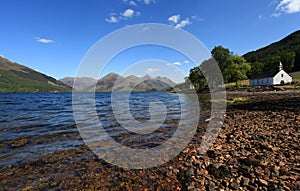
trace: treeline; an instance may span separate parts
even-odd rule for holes
[[[285,71],[289,72],[300,71],[300,30],[291,34],[283,39],[268,46],[255,51],[250,52],[242,56],[247,60],[247,61],[251,63],[252,67],[252,73],[255,74],[260,72],[269,70],[274,69],[278,67],[278,63],[280,60],[283,64]]]

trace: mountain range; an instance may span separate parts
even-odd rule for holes
[[[75,77],[67,77],[60,80],[56,80],[55,78],[46,75],[20,64],[10,61],[7,59],[0,56],[0,92],[68,92],[72,91],[74,81]],[[165,77],[157,77],[153,78],[147,75],[143,77],[138,77],[133,75],[125,77],[123,77],[115,73],[110,73],[99,80],[92,78],[84,77],[76,78],[76,89],[79,91],[93,91],[94,84],[96,83],[96,92],[109,92],[113,90],[122,92],[123,91],[138,91],[142,92],[147,91],[162,91],[170,88],[176,85],[173,81]]]
[[[94,91],[100,92],[104,92],[117,91],[121,92],[130,91],[140,92],[151,91],[163,91],[170,88],[175,86],[176,83],[169,79],[165,77],[157,77],[153,78],[148,75],[143,76],[145,77],[140,77],[132,75],[124,77],[112,72],[108,74],[102,78],[96,81],[96,79],[92,78],[76,78],[76,86],[74,88],[80,91],[92,91],[96,82],[96,90]],[[75,78],[68,77],[59,80],[69,86],[74,87],[74,82]]]

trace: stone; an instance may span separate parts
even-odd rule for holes
[[[255,186],[249,185],[248,184],[247,189],[250,191],[257,191],[258,190]]]
[[[260,161],[252,157],[250,158],[246,158],[244,159],[242,158],[241,157],[240,162],[248,166],[252,166],[250,165],[255,166],[259,166],[260,165]]]
[[[247,186],[249,185],[250,179],[246,177],[243,177],[241,183],[241,185],[246,187]]]
[[[265,186],[268,186],[268,182],[267,181],[263,179],[259,179],[259,182]]]
[[[192,167],[188,168],[186,171],[186,175],[189,175],[190,176],[194,174],[194,171]]]
[[[175,168],[173,169],[173,173],[177,175],[179,172],[179,170]]]
[[[200,169],[202,170],[198,170],[197,173],[199,175],[207,175],[208,173],[208,171],[204,169]]]
[[[238,162],[236,158],[230,158],[227,163],[228,165],[232,165],[235,166],[239,163]]]
[[[261,176],[264,172],[264,170],[260,168],[256,168],[255,171],[257,175]]]
[[[238,190],[239,188],[239,184],[236,182],[231,182],[229,186],[230,188],[234,190]]]
[[[229,170],[227,166],[221,166],[218,168],[219,174],[219,176],[217,177],[222,178],[230,178],[231,176],[230,170]]]
[[[215,183],[214,182],[210,182],[206,187],[206,190],[211,191],[217,190],[215,188]]]
[[[29,185],[31,186],[27,186],[22,189],[22,191],[29,191],[33,189],[33,186]]]
[[[215,177],[218,177],[219,176],[219,172],[216,166],[212,164],[210,164],[207,168],[207,172],[208,170],[209,174]]]
[[[166,175],[167,176],[169,177],[172,176],[172,170],[167,170]]]
[[[194,185],[191,185],[187,187],[187,190],[190,191],[197,191],[197,190]]]
[[[216,156],[216,154],[214,150],[208,150],[207,152],[207,156],[210,158],[214,159]]]

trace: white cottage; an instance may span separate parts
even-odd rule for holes
[[[290,84],[292,81],[292,77],[287,73],[283,70],[283,66],[281,62],[280,61],[279,70],[273,70],[256,75],[251,78],[250,83],[251,86],[262,86],[273,85],[277,85]]]

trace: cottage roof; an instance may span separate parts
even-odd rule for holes
[[[260,79],[273,77],[280,71],[276,70],[271,70],[269,71],[265,71],[267,72],[260,73],[251,77],[252,80],[256,79]]]

